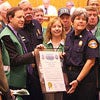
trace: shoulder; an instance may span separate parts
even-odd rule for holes
[[[75,32],[73,28],[71,28],[71,30],[66,34],[66,38],[67,38],[73,35],[74,33]]]
[[[0,34],[0,38],[6,35],[8,35],[12,32],[11,31],[8,27],[5,27]]]
[[[89,48],[94,49],[98,48],[99,46],[99,44],[95,36],[91,33],[87,31],[87,33],[85,33],[85,35],[87,38],[87,43]]]
[[[41,24],[36,20],[34,18],[32,21],[33,26],[37,26],[42,28]]]
[[[1,39],[5,41],[16,40],[16,38],[13,32],[9,27],[5,27],[5,29],[1,32],[0,36],[0,40]]]
[[[36,20],[34,19],[33,18],[32,23],[37,24],[38,24],[40,23]]]
[[[94,35],[85,29],[85,30],[82,31],[82,36],[87,39],[91,39],[92,38],[96,39]]]
[[[36,20],[32,20],[32,23],[34,27],[34,31],[35,30],[40,34],[42,34],[42,27],[40,23]]]

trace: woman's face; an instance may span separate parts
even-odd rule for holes
[[[57,22],[54,22],[51,28],[51,32],[52,36],[56,37],[61,36],[62,32],[62,28],[63,30],[62,25],[60,21],[55,21]]]
[[[83,14],[79,16],[76,16],[73,22],[73,26],[76,31],[80,31],[80,32],[85,29],[87,24],[86,18]]]

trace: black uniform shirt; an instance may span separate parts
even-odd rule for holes
[[[77,36],[74,35],[74,30],[69,34],[68,34],[66,39],[65,46],[65,52],[66,54],[64,62],[64,66],[84,66],[85,63],[87,59],[94,58],[98,57],[98,50],[99,52],[98,47],[98,43],[95,37],[90,33],[85,30],[81,32],[81,34]]]
[[[24,28],[21,30],[19,32],[22,38],[22,39],[24,42],[28,51],[29,52],[33,51],[36,46],[40,44],[42,44],[43,40],[42,28],[38,21],[34,20],[30,23],[29,24],[25,24]]]

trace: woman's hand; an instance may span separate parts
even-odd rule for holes
[[[71,86],[69,90],[66,92],[69,94],[73,93],[73,91],[74,93],[78,85],[78,81],[76,80],[74,80],[70,83],[68,84]]]
[[[62,60],[65,54],[65,52],[59,52],[59,55]]]

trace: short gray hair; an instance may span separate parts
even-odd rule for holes
[[[75,17],[82,15],[84,15],[84,18],[85,16],[87,23],[88,21],[88,15],[86,9],[84,8],[78,7],[80,8],[76,8],[71,17],[71,21],[74,22]]]

